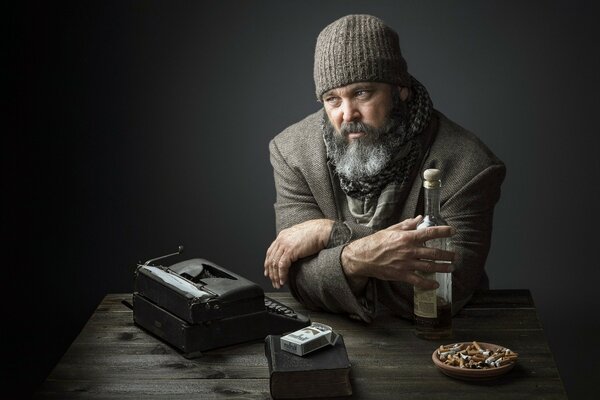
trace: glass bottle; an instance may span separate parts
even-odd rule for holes
[[[414,287],[414,304],[415,332],[418,337],[425,339],[438,339],[450,337],[452,333],[452,273],[428,273],[416,271],[423,278],[437,281],[440,286],[436,289],[428,291]],[[423,178],[425,209],[423,221],[417,226],[417,230],[433,226],[445,226],[449,225],[440,217],[440,191],[441,183],[439,169],[428,169],[424,171]],[[441,238],[427,241],[424,246],[452,251],[452,246],[450,238]],[[446,261],[435,261],[439,263],[449,263]]]

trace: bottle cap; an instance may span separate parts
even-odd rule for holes
[[[440,178],[441,176],[441,171],[438,169],[426,169],[423,174],[423,186],[426,188],[437,188],[441,187],[441,182]]]

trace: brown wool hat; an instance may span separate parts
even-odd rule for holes
[[[321,100],[322,95],[328,90],[353,83],[369,81],[390,83],[395,85],[410,86],[410,80],[406,63],[400,52],[398,35],[379,18],[368,15],[348,15],[335,21],[323,29],[319,35],[316,44],[314,66],[314,76],[317,99]]]

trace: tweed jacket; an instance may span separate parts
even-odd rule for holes
[[[458,231],[452,240],[458,256],[453,274],[453,312],[465,304],[476,288],[487,287],[488,282],[484,267],[490,245],[494,207],[500,196],[500,187],[505,175],[505,166],[476,136],[451,121],[436,110],[429,127],[432,139],[419,169],[438,168],[444,173],[440,196],[442,217]],[[276,192],[275,212],[277,233],[284,229],[307,220],[326,218],[344,223],[351,231],[350,242],[374,233],[374,229],[357,223],[349,210],[345,195],[341,190],[339,180],[328,165],[321,125],[322,109],[289,127],[272,139],[269,145],[271,163],[273,167]],[[398,315],[410,318],[412,314],[413,294],[412,286],[402,282],[390,282],[370,278],[364,295],[355,296],[349,286],[339,260],[345,243],[325,248],[317,254],[297,261],[292,265],[289,275],[290,290],[296,299],[309,308],[345,314],[370,323],[376,315],[379,302]],[[421,177],[417,173],[396,222],[391,220],[389,225],[423,213],[423,194]]]

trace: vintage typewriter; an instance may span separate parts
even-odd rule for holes
[[[167,342],[182,352],[185,357],[192,358],[200,355],[203,351],[257,339],[263,339],[270,334],[281,334],[299,329],[312,323],[309,318],[276,301],[265,296],[260,286],[207,260],[198,258],[183,261],[170,266],[152,265],[155,261],[181,253],[182,249],[181,245],[178,252],[150,260],[143,264],[138,264],[135,273],[135,287],[133,297],[133,315],[135,323]]]

